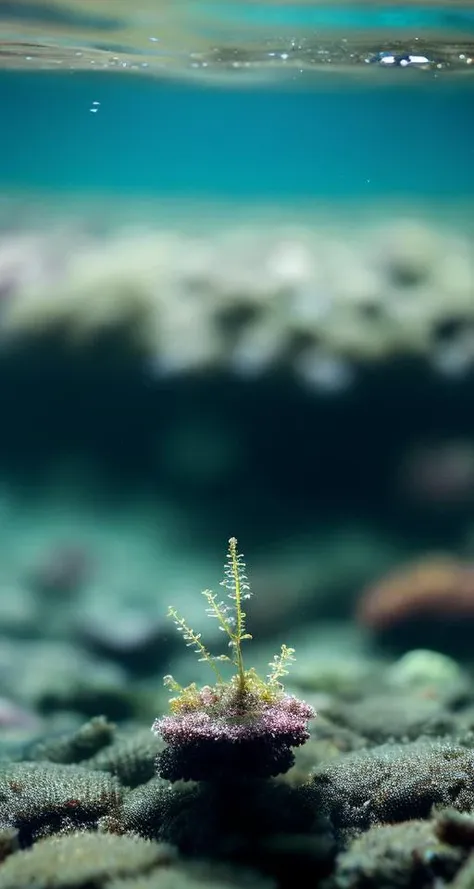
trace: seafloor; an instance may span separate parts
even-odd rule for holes
[[[0,889],[167,889],[173,887],[294,887],[304,880],[327,889],[472,889],[474,883],[474,704],[472,637],[474,626],[474,418],[474,237],[462,218],[398,212],[362,223],[275,219],[264,224],[222,221],[212,228],[132,222],[119,230],[95,224],[38,224],[36,214],[2,229],[0,241],[0,567]],[[266,780],[230,776],[171,784],[157,774],[157,757],[164,747],[150,726],[169,706],[163,676],[171,673],[183,683],[208,683],[207,667],[184,644],[165,614],[171,603],[218,653],[223,651],[215,623],[207,619],[200,590],[219,587],[227,539],[235,533],[245,554],[252,593],[247,621],[254,640],[245,647],[246,662],[263,674],[282,642],[297,650],[285,687],[318,711],[291,770]]]

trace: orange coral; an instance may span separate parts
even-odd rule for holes
[[[433,618],[448,617],[470,617],[474,619],[474,566],[463,564],[450,556],[431,555],[416,563],[407,566],[396,571],[367,588],[363,593],[357,608],[357,618],[363,625],[377,630],[381,630],[413,617],[424,616]]]

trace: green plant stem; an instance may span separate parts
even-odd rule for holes
[[[232,537],[229,541],[232,569],[235,585],[236,628],[236,632],[234,636],[234,646],[236,658],[236,665],[238,673],[238,677],[239,691],[243,694],[246,688],[245,675],[241,644],[241,638],[243,634],[242,617],[242,593],[240,581],[237,552],[237,540]]]

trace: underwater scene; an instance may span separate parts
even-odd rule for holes
[[[297,889],[304,883],[323,889],[474,889],[474,3],[371,0],[0,0],[0,889]]]

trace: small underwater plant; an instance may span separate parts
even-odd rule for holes
[[[245,669],[241,645],[252,638],[246,631],[244,604],[251,594],[243,556],[238,553],[236,537],[229,540],[225,576],[221,584],[227,591],[227,601],[219,601],[218,596],[209,590],[203,592],[207,605],[207,614],[218,621],[219,628],[228,639],[229,655],[212,655],[202,641],[200,633],[195,633],[172,606],[168,612],[185,641],[214,672],[215,684],[198,687],[195,683],[183,688],[170,676],[164,677],[164,684],[176,695],[170,699],[170,714],[156,720],[151,729],[165,741],[166,747],[158,756],[157,764],[159,775],[171,781],[183,780],[210,781],[218,779],[265,778],[286,772],[295,763],[292,748],[300,746],[309,738],[308,721],[316,715],[307,703],[285,693],[281,680],[288,672],[288,666],[294,659],[294,650],[282,644],[280,653],[270,662],[268,675],[263,680],[253,668]],[[225,681],[219,668],[220,661],[233,665],[234,673],[229,681]]]

